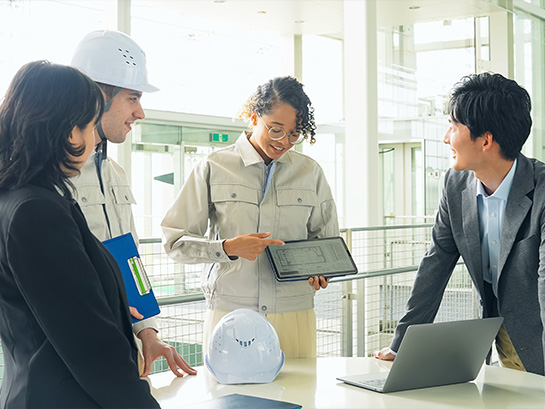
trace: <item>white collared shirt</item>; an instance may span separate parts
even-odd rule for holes
[[[488,195],[481,181],[477,180],[477,201],[478,205],[482,260],[484,280],[492,284],[493,292],[497,297],[497,292],[499,276],[498,264],[501,240],[501,232],[505,211],[506,205],[511,188],[516,168],[517,161],[515,160],[510,170],[500,185],[492,195]]]

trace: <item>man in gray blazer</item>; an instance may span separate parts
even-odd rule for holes
[[[526,158],[520,151],[530,132],[532,123],[530,115],[531,103],[528,93],[514,81],[497,74],[484,73],[465,77],[454,88],[450,103],[450,126],[443,140],[452,149],[453,165],[445,175],[443,192],[432,233],[432,242],[419,267],[405,315],[400,320],[390,347],[374,353],[377,359],[393,360],[408,326],[412,324],[433,322],[439,308],[445,288],[459,257],[463,258],[478,294],[481,317],[503,316],[504,323],[496,339],[496,346],[502,366],[544,375],[545,315],[545,164],[537,160]]]

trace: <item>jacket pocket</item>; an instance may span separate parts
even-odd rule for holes
[[[102,192],[98,186],[79,186],[77,189],[77,193],[76,198],[78,202],[81,207],[85,207],[101,205],[105,204],[105,198]]]
[[[307,225],[312,212],[318,204],[317,194],[313,191],[305,190],[287,189],[277,191],[277,204],[279,211],[278,225],[279,239],[286,240],[299,240],[308,238],[308,229]]]
[[[317,206],[318,202],[316,193],[313,191],[297,190],[292,189],[288,190],[279,190],[277,193],[277,202],[278,206],[298,206],[313,207]]]
[[[258,221],[259,210],[258,203],[258,190],[240,185],[210,185],[210,197],[212,208],[210,210],[210,219],[214,221],[218,231],[221,235],[221,239],[231,238],[243,234],[255,232]]]
[[[211,185],[211,200],[213,203],[232,202],[243,202],[258,205],[258,198],[257,191],[254,189],[239,185]]]
[[[129,186],[112,186],[111,189],[114,200],[117,205],[128,204],[136,204],[136,201]]]

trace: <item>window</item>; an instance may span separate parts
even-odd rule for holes
[[[162,91],[145,95],[145,106],[154,109],[230,117],[235,117],[239,109],[257,86],[276,76],[291,74],[292,67],[284,60],[286,53],[286,47],[293,47],[293,39],[263,30],[251,29],[191,14],[183,10],[183,2],[163,2],[159,6],[155,1],[145,0],[133,0],[132,5],[132,36],[144,49],[148,58],[148,68],[151,79]]]
[[[4,95],[7,88],[12,78],[20,67],[28,62],[40,59],[46,59],[56,63],[69,64],[73,53],[78,43],[88,32],[106,27],[105,17],[115,15],[115,2],[103,0],[59,1],[45,0],[13,0],[0,2],[0,42],[2,50],[0,57],[0,95]]]

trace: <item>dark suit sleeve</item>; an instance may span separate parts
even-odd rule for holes
[[[131,408],[158,407],[157,403],[150,393],[148,384],[139,378],[135,362],[131,357],[131,344],[119,325],[119,312],[123,306],[121,297],[109,292],[110,300],[119,300],[118,311],[108,303],[105,292],[119,291],[118,287],[106,288],[85,251],[81,232],[68,207],[52,200],[32,199],[20,204],[11,221],[7,246],[10,268],[23,296],[45,335],[82,389],[101,407]]]
[[[539,251],[539,257],[538,280],[538,298],[540,309],[542,328],[543,328],[542,337],[543,355],[545,358],[545,214],[541,213],[541,239]],[[545,364],[543,369],[545,374]]]
[[[412,324],[426,323],[433,322],[441,303],[444,291],[460,255],[453,236],[449,211],[448,188],[448,179],[451,172],[450,169],[445,176],[445,182],[442,196],[432,233],[432,243],[420,263],[407,306],[405,314],[398,323],[390,348],[397,353],[407,327]]]

